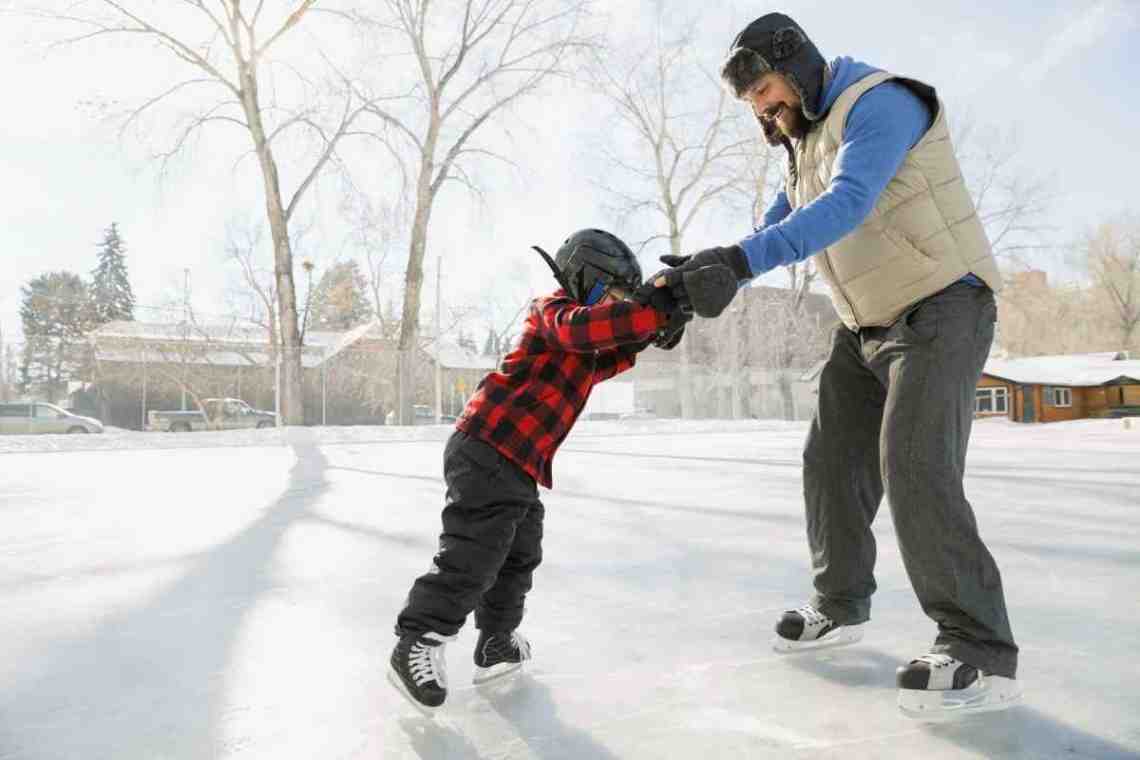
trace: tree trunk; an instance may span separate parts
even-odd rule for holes
[[[426,248],[428,229],[434,197],[431,184],[434,167],[431,155],[434,150],[435,129],[431,131],[422,161],[417,185],[416,206],[411,234],[408,265],[405,274],[405,287],[397,359],[397,417],[400,425],[413,425],[414,375],[419,328],[419,313],[422,294],[423,264]]]
[[[679,346],[680,350],[679,396],[682,419],[694,418],[695,414],[695,405],[693,393],[691,332],[689,337],[682,340]],[[670,236],[670,250],[673,255],[682,255],[681,246],[681,237],[674,218],[669,220],[672,228]]]
[[[296,425],[304,423],[303,393],[302,348],[293,275],[293,262],[285,208],[282,200],[278,170],[262,121],[255,74],[248,65],[243,65],[240,74],[242,86],[241,101],[259,162],[264,183],[267,214],[273,242],[280,345],[283,352],[280,395],[281,394],[282,425]]]

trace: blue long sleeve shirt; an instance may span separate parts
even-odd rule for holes
[[[871,212],[881,193],[900,168],[907,154],[931,126],[933,116],[923,102],[904,85],[889,80],[862,94],[849,112],[829,187],[815,200],[793,211],[785,192],[781,191],[764,214],[761,226],[740,242],[755,277],[778,266],[799,262],[837,242],[858,227]],[[827,111],[846,88],[878,70],[846,56],[831,61],[831,78],[823,97],[823,111]],[[965,279],[979,285],[979,280],[969,275]]]

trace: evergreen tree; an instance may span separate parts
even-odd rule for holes
[[[367,282],[355,259],[335,264],[323,274],[313,292],[309,323],[313,329],[346,330],[364,323],[374,315],[367,293]]]
[[[94,316],[97,324],[104,324],[111,321],[122,320],[133,320],[134,296],[130,284],[125,259],[126,245],[118,233],[117,223],[113,223],[105,232],[103,241],[99,244],[98,265],[92,272],[93,281],[91,288]]]
[[[89,347],[85,337],[95,327],[94,312],[88,285],[79,275],[64,271],[43,274],[31,280],[21,290],[23,298],[20,311],[25,341],[20,369],[22,393],[41,392],[53,402],[65,394],[68,380],[83,378],[89,365]]]
[[[492,356],[497,355],[497,345],[496,336],[492,328],[488,328],[488,335],[483,348],[482,354],[486,356]]]

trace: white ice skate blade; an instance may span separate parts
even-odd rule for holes
[[[1004,710],[1020,702],[1022,698],[1021,687],[1018,680],[983,674],[971,686],[960,690],[933,690],[899,689],[898,706],[901,712],[908,717],[925,722],[949,722],[975,714]]]
[[[474,672],[472,679],[474,685],[479,686],[500,681],[515,676],[523,671],[524,662],[518,663],[498,663],[486,668],[476,666]]]
[[[790,654],[809,651],[815,651],[828,648],[844,646],[856,643],[863,639],[863,624],[838,627],[818,639],[803,642],[785,639],[777,635],[773,643],[773,650],[781,654]]]
[[[428,718],[434,718],[435,714],[440,708],[424,705],[416,700],[406,688],[402,680],[393,668],[390,665],[387,674],[387,678],[391,685],[414,707],[423,715]]]

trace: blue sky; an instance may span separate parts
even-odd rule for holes
[[[1140,4],[1132,0],[966,3],[889,0],[858,5],[806,0],[775,4],[738,2],[704,4],[694,26],[708,61],[714,63],[737,30],[757,15],[777,8],[797,18],[827,57],[847,55],[933,84],[954,114],[969,111],[979,123],[1015,126],[1023,140],[1019,159],[1025,171],[1055,177],[1054,242],[1062,243],[1111,213],[1140,209],[1133,187],[1140,170],[1140,97],[1140,55],[1130,43],[1140,37]],[[234,169],[237,146],[232,135],[208,140],[161,182],[133,139],[120,140],[77,104],[100,93],[123,98],[147,95],[169,63],[157,54],[129,53],[99,45],[45,55],[38,44],[47,30],[0,15],[0,70],[4,70],[5,115],[0,124],[0,207],[5,210],[0,239],[6,265],[0,287],[0,326],[9,338],[18,330],[19,285],[48,269],[91,270],[102,229],[117,220],[128,243],[132,279],[140,304],[163,307],[180,297],[184,267],[191,270],[196,309],[218,315],[230,311],[223,293],[233,275],[222,255],[227,220],[263,218],[258,179],[248,162]],[[547,271],[525,250],[532,242],[554,247],[573,228],[609,225],[591,181],[590,146],[582,140],[598,107],[586,92],[559,87],[546,96],[519,131],[514,152],[523,170],[509,174],[493,172],[483,204],[455,191],[442,197],[433,221],[431,262],[437,253],[445,258],[445,299],[453,303],[486,302],[549,286]],[[310,199],[310,256],[330,262],[345,251],[345,233],[329,210],[337,204],[335,188],[328,184]],[[612,2],[599,6],[611,16],[610,27],[618,36],[647,24],[649,2]],[[702,229],[690,238],[691,248],[727,243],[745,234],[747,219],[736,229]],[[675,2],[669,18],[692,19],[690,6]],[[1054,259],[1041,261],[1059,277],[1073,276]],[[169,316],[169,312],[139,313],[139,317]]]

